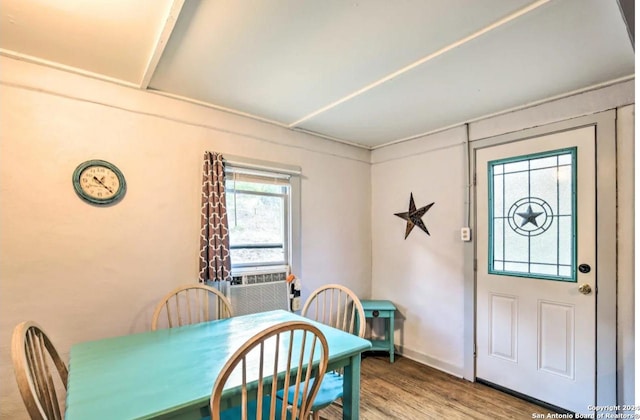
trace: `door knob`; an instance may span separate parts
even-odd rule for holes
[[[585,295],[589,295],[592,291],[592,289],[590,285],[588,284],[581,284],[578,289],[580,293],[584,294]]]

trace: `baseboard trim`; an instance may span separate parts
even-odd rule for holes
[[[463,378],[463,367],[459,366],[456,366],[441,360],[400,346],[397,349],[396,353],[402,356],[428,366],[460,378]]]

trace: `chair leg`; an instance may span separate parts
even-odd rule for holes
[[[312,414],[313,418],[313,420],[320,420],[320,418],[319,409],[318,411],[314,411]]]

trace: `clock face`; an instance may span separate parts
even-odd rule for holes
[[[100,205],[113,203],[122,197],[126,189],[126,184],[121,171],[114,165],[108,162],[99,160],[91,160],[83,163],[76,168],[73,175],[73,183],[77,194],[86,201],[91,203]]]

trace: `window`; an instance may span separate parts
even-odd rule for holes
[[[225,169],[226,179],[226,198],[230,240],[230,247],[232,268],[292,265],[292,238],[293,234],[292,221],[300,218],[292,216],[292,179],[290,174],[227,165]]]
[[[566,281],[576,281],[576,162],[576,149],[572,148],[489,162],[489,273]]]

